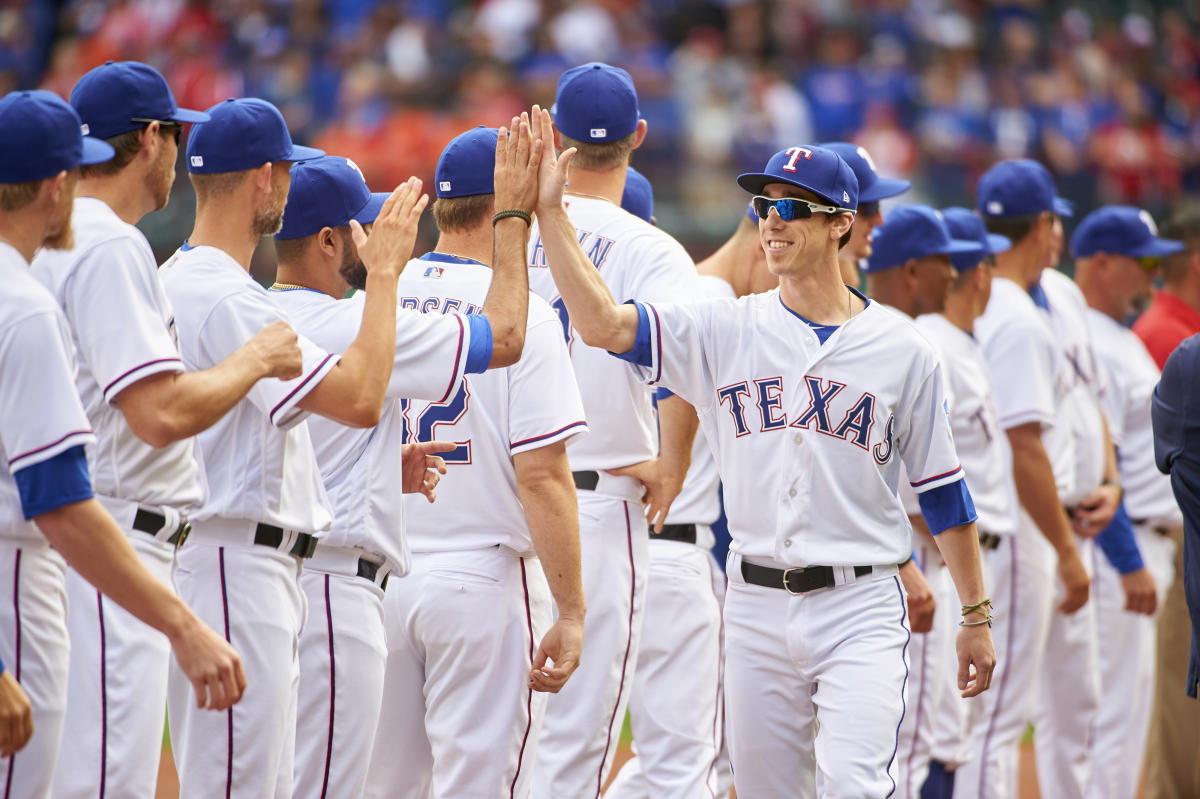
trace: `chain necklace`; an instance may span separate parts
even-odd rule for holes
[[[603,196],[575,191],[565,191],[566,195],[597,199],[614,204],[611,199]]]
[[[270,286],[269,289],[274,290],[286,290],[309,289],[309,287],[295,284],[280,282],[277,281]]]

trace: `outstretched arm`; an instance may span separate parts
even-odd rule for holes
[[[542,245],[557,288],[566,306],[574,327],[585,344],[617,353],[627,352],[634,348],[638,326],[638,312],[632,305],[618,305],[598,271],[590,262],[580,246],[575,228],[567,215],[563,202],[563,191],[566,184],[569,163],[575,152],[572,147],[556,158],[553,146],[553,130],[549,112],[534,106],[533,117],[538,137],[543,141],[537,209]]]

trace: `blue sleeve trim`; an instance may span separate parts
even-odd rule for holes
[[[487,317],[481,314],[468,314],[466,318],[470,329],[470,341],[464,373],[483,373],[488,369],[492,359],[493,349],[493,335],[491,325]]]
[[[638,327],[634,347],[626,353],[609,353],[616,357],[641,366],[649,367],[653,366],[653,351],[651,345],[651,334],[649,316],[646,308],[642,303],[631,300],[627,301],[636,307],[638,314]]]
[[[937,535],[947,529],[968,524],[977,520],[977,514],[965,480],[961,479],[954,482],[933,488],[918,495],[918,499],[923,516],[932,534]]]
[[[1096,538],[1096,542],[1114,568],[1122,575],[1129,574],[1144,568],[1144,562],[1137,544],[1131,520],[1122,501],[1109,524]]]
[[[29,520],[69,504],[93,498],[93,492],[84,447],[80,445],[68,449],[49,459],[19,470],[13,474],[19,492],[24,518]]]
[[[656,389],[655,400],[657,401],[661,401],[675,396],[675,394],[666,388],[659,387]]]

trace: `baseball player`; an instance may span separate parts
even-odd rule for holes
[[[861,281],[860,270],[861,263],[871,255],[873,231],[884,222],[880,201],[906,193],[911,187],[910,181],[879,177],[873,158],[864,147],[845,142],[833,142],[818,145],[836,152],[851,169],[859,183],[859,201],[849,242],[838,253],[839,262],[843,283],[858,287]]]
[[[864,264],[868,297],[911,321],[919,315],[944,311],[946,294],[956,274],[951,264],[951,256],[978,255],[982,247],[977,241],[953,239],[940,213],[925,205],[906,205],[893,210],[884,224],[875,230],[871,254]],[[933,736],[933,717],[930,711],[931,698],[948,680],[942,672],[942,646],[939,636],[945,628],[931,623],[923,632],[917,632],[908,649],[910,668],[906,712],[899,732],[896,764],[898,795],[912,799],[918,796],[928,772]],[[920,569],[935,601],[945,581],[945,573],[916,496],[901,480],[900,498],[915,534],[914,562]],[[953,406],[953,394],[948,390],[948,409]]]
[[[1036,304],[1027,289],[1037,283],[1051,258],[1053,226],[1056,214],[1067,210],[1056,197],[1049,173],[1036,161],[1002,161],[980,177],[977,206],[990,232],[1008,237],[1013,246],[996,256],[996,268],[986,312],[975,323],[975,333],[984,357],[999,420],[1012,449],[1014,482],[1020,506],[1016,532],[990,552],[989,565],[993,585],[1007,592],[1004,614],[1018,620],[998,635],[1000,663],[994,691],[985,696],[978,726],[974,730],[970,760],[955,775],[955,796],[1011,797],[1015,792],[1018,741],[1036,708],[1037,678],[1042,668],[1055,592],[1061,593],[1058,616],[1076,612],[1087,601],[1089,577],[1060,494],[1073,500],[1072,443],[1068,430],[1058,419],[1059,406],[1065,399],[1069,368],[1047,314]],[[1056,563],[1059,587],[1053,578]]]
[[[1075,279],[1088,305],[1087,319],[1099,365],[1107,374],[1109,388],[1105,396],[1105,411],[1117,449],[1125,507],[1133,521],[1137,545],[1145,565],[1123,574],[1105,558],[1094,558],[1095,614],[1104,638],[1099,648],[1100,708],[1093,726],[1090,746],[1092,773],[1087,795],[1096,799],[1134,796],[1137,791],[1155,681],[1156,623],[1154,615],[1173,578],[1174,544],[1171,536],[1182,524],[1182,516],[1171,489],[1170,480],[1155,469],[1150,411],[1151,397],[1161,374],[1142,341],[1122,323],[1135,312],[1137,302],[1148,300],[1158,258],[1182,250],[1183,243],[1160,238],[1150,214],[1129,206],[1106,206],[1084,217],[1070,240],[1076,267]],[[1129,584],[1144,581],[1152,578],[1151,592]]]
[[[460,364],[461,317],[424,315],[408,310],[397,312],[396,352],[379,425],[363,431],[325,419],[308,420],[314,450],[334,512],[334,526],[321,538],[301,577],[309,614],[300,638],[300,685],[294,796],[362,796],[381,706],[387,646],[383,607],[384,586],[409,570],[402,497],[395,489],[395,476],[404,472],[404,397],[444,402],[462,391],[465,370],[479,371],[514,360],[520,353],[522,336],[496,337],[489,361]],[[303,335],[330,351],[345,351],[354,339],[363,318],[363,294],[339,302],[351,288],[363,288],[364,269],[351,236],[350,219],[364,225],[373,224],[388,195],[371,193],[355,165],[346,159],[328,156],[294,165],[284,225],[274,239],[280,262],[272,295]],[[500,235],[508,248],[496,285],[482,309],[494,322],[490,329],[511,330],[526,312],[525,225],[505,224]],[[418,488],[426,470],[420,461],[414,468]],[[428,442],[410,446],[426,448],[415,454],[418,462],[430,451]],[[527,181],[535,185],[536,161]]]
[[[378,423],[395,355],[396,315],[395,279],[413,244],[417,220],[425,202],[415,178],[400,186],[383,206],[368,238],[354,222],[356,247],[368,271],[361,326],[354,341],[340,357],[299,336],[304,367],[294,380],[262,381],[222,420],[196,437],[196,451],[210,495],[192,517],[193,532],[178,554],[174,574],[181,597],[244,650],[247,673],[258,689],[249,701],[223,717],[197,714],[184,700],[182,676],[172,667],[168,682],[169,721],[183,797],[291,795],[298,682],[297,639],[306,614],[299,579],[302,560],[313,554],[316,533],[330,528],[332,512],[315,459],[305,417],[313,412],[361,428]],[[248,275],[249,262],[260,236],[278,231],[286,204],[291,163],[322,155],[322,151],[294,146],[279,110],[264,101],[252,98],[226,101],[207,110],[212,119],[194,126],[187,145],[188,167],[197,198],[197,217],[191,236],[160,272],[175,313],[183,362],[190,369],[208,369],[264,326],[287,317],[271,296]],[[476,336],[464,320],[461,349],[463,363],[490,358],[486,336]]]
[[[650,531],[648,580],[642,642],[630,694],[629,710],[635,756],[625,763],[604,795],[610,799],[648,799],[658,797],[728,796],[731,783],[722,787],[720,761],[724,728],[721,711],[723,696],[720,683],[721,611],[716,586],[724,593],[724,576],[711,554],[715,539],[711,526],[720,516],[719,482],[716,466],[702,434],[695,437],[690,466],[682,489],[671,508],[661,532]],[[629,168],[621,207],[653,225],[653,192],[648,180]],[[701,292],[707,296],[732,296],[730,285],[725,279],[700,277]],[[659,399],[671,396],[660,389]]]
[[[588,430],[558,316],[543,299],[531,295],[524,350],[519,361],[506,369],[468,378],[452,398],[406,403],[405,419],[411,439],[437,433],[457,443],[445,456],[449,475],[436,505],[409,502],[406,509],[414,565],[408,577],[390,586],[385,601],[389,648],[384,703],[387,710],[372,760],[368,795],[375,797],[529,797],[546,692],[558,691],[577,666],[583,641],[584,596],[580,570],[577,502],[566,454],[567,442]],[[400,279],[401,301],[431,319],[478,306],[500,278],[493,279],[492,266],[524,255],[493,242],[493,226],[517,225],[523,235],[529,228],[520,213],[533,211],[539,160],[497,149],[497,130],[479,126],[454,138],[443,151],[436,169],[437,198],[432,209],[440,234],[435,250],[411,262]]]
[[[280,324],[263,331],[221,364],[205,372],[185,373],[173,335],[173,314],[161,287],[149,243],[135,225],[145,213],[164,207],[174,179],[178,136],[183,123],[207,120],[203,113],[178,108],[164,78],[146,64],[109,62],[87,73],[72,92],[72,104],[93,136],[108,141],[118,154],[110,162],[82,167],[73,214],[74,249],[42,251],[33,263],[33,274],[51,292],[69,322],[79,365],[76,383],[98,443],[87,450],[97,498],[119,522],[147,569],[167,583],[175,547],[186,534],[184,514],[204,497],[190,438],[232,408],[260,378],[288,376],[300,367],[294,332]],[[166,638],[108,600],[75,571],[66,572],[71,650],[66,726],[73,734],[64,737],[54,782],[55,797],[113,796],[144,797],[154,793],[160,755],[170,649]]]
[[[665,304],[617,304],[580,249],[571,222],[545,191],[539,197],[542,244],[581,339],[638,363],[642,378],[665,387],[697,405],[722,478],[732,537],[725,608],[727,729],[737,789],[747,796],[816,796],[819,769],[824,795],[885,795],[896,790],[894,774],[897,729],[903,716],[909,633],[896,565],[911,552],[911,531],[895,493],[900,459],[905,461],[949,569],[965,602],[958,677],[959,689],[971,696],[985,690],[994,663],[972,509],[951,440],[936,354],[910,324],[841,284],[836,255],[839,243],[849,234],[859,186],[837,154],[814,146],[795,146],[773,155],[762,173],[741,175],[738,184],[754,194],[768,266],[780,279],[780,290],[746,298]]]
[[[598,796],[614,756],[636,665],[646,581],[647,551],[646,519],[661,527],[670,504],[683,485],[696,428],[695,411],[678,396],[659,401],[656,426],[652,390],[640,382],[632,368],[579,340],[553,277],[535,224],[530,249],[530,287],[560,314],[591,434],[572,441],[567,450],[579,496],[581,552],[588,621],[580,667],[564,690],[549,698],[535,770],[535,798]],[[648,126],[639,117],[636,89],[626,71],[597,62],[564,71],[558,82],[554,112],[556,139],[580,152],[570,174],[567,211],[593,267],[619,298],[657,300],[691,296],[696,286],[695,266],[681,245],[664,232],[619,208],[631,151],[642,143]]]
[[[51,295],[29,273],[29,262],[38,248],[69,248],[72,244],[71,219],[78,166],[98,164],[114,157],[111,145],[80,135],[82,120],[68,104],[48,91],[13,92],[0,101],[0,269],[5,290],[0,295],[0,497],[0,583],[11,600],[0,607],[0,658],[29,695],[33,715],[4,733],[4,749],[10,753],[33,733],[29,746],[4,761],[0,774],[6,796],[45,797],[50,791],[67,702],[68,643],[65,574],[67,564],[144,623],[166,635],[199,708],[225,709],[240,699],[247,683],[237,654],[144,567],[116,521],[93,496],[85,448],[96,442],[74,386],[75,361],[68,324]]]

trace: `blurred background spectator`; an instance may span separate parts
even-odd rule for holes
[[[558,73],[585,60],[604,60],[628,68],[637,83],[649,135],[633,162],[655,185],[657,220],[700,256],[726,237],[745,206],[731,179],[785,145],[845,139],[867,146],[883,174],[911,179],[916,187],[904,200],[971,206],[977,175],[997,158],[1030,156],[1047,162],[1080,215],[1106,201],[1140,204],[1159,216],[1185,193],[1200,194],[1200,6],[1168,0],[1059,2],[1051,0],[258,0],[7,0],[0,4],[0,89],[44,87],[66,96],[80,75],[107,59],[137,59],[153,64],[166,74],[181,105],[203,108],[232,95],[262,96],[279,105],[297,139],[356,160],[374,189],[388,189],[413,173],[429,181],[441,147],[458,132],[476,124],[500,125],[533,102],[551,103]],[[182,178],[167,212],[149,216],[144,226],[161,259],[189,232],[192,204],[190,185]],[[271,273],[269,246],[257,273]]]

